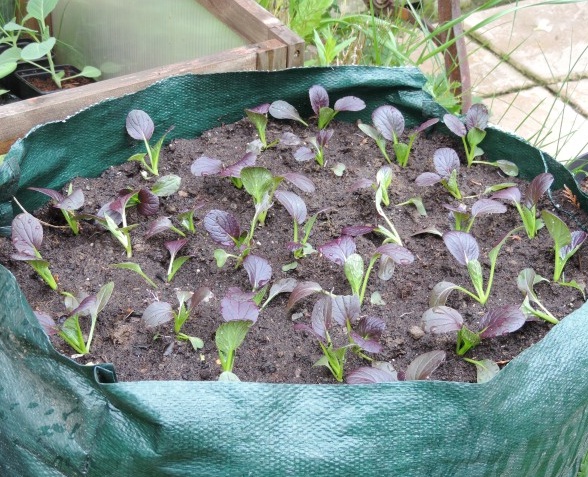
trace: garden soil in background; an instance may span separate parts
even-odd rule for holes
[[[176,174],[182,177],[181,191],[162,200],[159,216],[173,216],[191,207],[198,206],[195,234],[179,255],[192,255],[169,284],[164,281],[170,256],[162,243],[179,238],[172,231],[144,240],[150,218],[140,217],[134,209],[128,209],[129,223],[141,224],[132,232],[133,260],[159,285],[155,290],[131,271],[111,268],[111,264],[128,261],[121,245],[106,230],[91,222],[83,223],[81,235],[74,237],[69,230],[46,228],[41,252],[65,291],[95,293],[108,281],[115,281],[114,295],[99,317],[90,355],[75,358],[78,363],[113,363],[120,381],[153,380],[216,380],[221,372],[213,335],[221,321],[220,303],[230,287],[250,288],[244,268],[235,269],[231,260],[220,270],[212,255],[217,246],[203,229],[202,218],[211,209],[223,209],[235,215],[243,229],[248,229],[254,210],[250,197],[224,177],[196,177],[190,174],[191,163],[203,154],[230,164],[244,156],[246,145],[257,136],[248,120],[234,124],[220,126],[193,140],[175,140],[163,149],[159,175]],[[392,165],[395,174],[390,191],[391,205],[386,210],[416,261],[406,267],[397,266],[392,279],[384,282],[372,273],[361,314],[383,318],[387,325],[381,340],[383,350],[373,358],[388,362],[401,371],[419,354],[438,349],[447,351],[447,360],[434,372],[432,379],[475,382],[476,368],[455,355],[455,333],[421,336],[418,330],[434,284],[446,280],[472,289],[466,268],[457,264],[438,235],[416,233],[432,226],[443,232],[451,230],[445,203],[456,203],[441,185],[419,189],[413,182],[420,173],[433,170],[432,159],[436,148],[453,147],[464,161],[462,144],[452,138],[436,134],[417,138],[407,169]],[[340,235],[343,226],[378,224],[372,188],[349,191],[358,178],[375,179],[376,171],[386,163],[373,141],[361,133],[355,124],[333,123],[334,134],[325,153],[327,167],[321,168],[315,162],[298,163],[292,155],[298,146],[279,145],[260,154],[257,163],[278,175],[291,171],[306,174],[316,185],[316,193],[306,195],[284,182],[280,187],[297,192],[306,201],[310,214],[322,209],[309,241],[315,248]],[[234,371],[242,381],[301,383],[336,383],[326,368],[312,366],[322,356],[317,341],[307,333],[293,330],[294,320],[308,323],[316,295],[300,302],[291,310],[286,309],[288,294],[280,294],[262,312],[237,352]],[[532,242],[523,231],[507,240],[500,253],[491,296],[486,308],[462,294],[453,291],[447,304],[457,309],[472,328],[488,308],[510,304],[521,305],[523,297],[517,286],[518,272],[532,266],[538,274],[550,278],[553,273],[553,242],[544,228]],[[282,266],[294,260],[286,245],[292,238],[292,219],[278,201],[273,202],[264,227],[256,228],[254,253],[268,259],[273,269],[273,281],[290,276],[299,281],[314,281],[337,294],[351,294],[343,269],[317,254],[302,258],[295,270],[282,271]],[[195,351],[189,343],[174,340],[172,322],[147,330],[141,320],[142,311],[157,298],[177,305],[175,290],[194,290],[202,286],[210,287],[215,297],[199,305],[182,331],[205,341],[203,349]],[[139,165],[135,162],[106,170],[100,179],[74,179],[74,187],[82,187],[86,200],[83,212],[94,213],[123,189],[149,186],[141,176]],[[65,314],[62,297],[40,281],[28,265],[11,259],[12,247],[9,238],[0,238],[0,261],[13,271],[32,308],[59,317]],[[490,359],[504,366],[523,350],[542,338],[554,325],[530,320],[518,332],[484,341],[465,356],[475,359]],[[515,208],[509,205],[507,214],[480,216],[471,230],[479,242],[486,281],[489,272],[488,251],[521,222]],[[544,281],[534,287],[543,304],[560,319],[584,303],[579,291]],[[464,196],[479,196],[489,185],[515,181],[493,167],[478,165],[468,169],[462,165],[458,180]],[[583,247],[567,264],[566,278],[585,283],[588,247]],[[270,120],[268,141],[278,137],[284,132],[292,132],[305,139],[316,132],[291,123]],[[370,233],[356,238],[358,251],[367,263],[383,237]],[[46,206],[34,214],[45,222],[64,225],[60,210]],[[393,206],[418,195],[422,197],[428,216],[420,216],[414,206]],[[346,371],[370,364],[349,353]],[[55,347],[67,356],[74,354],[57,336],[51,338]],[[552,202],[546,197],[538,208],[556,212]],[[331,169],[338,162],[346,165],[340,178]],[[370,303],[371,295],[378,291],[385,305]],[[462,202],[471,205],[477,197],[469,197]],[[563,215],[572,230],[579,228]],[[558,192],[555,201],[566,202]]]

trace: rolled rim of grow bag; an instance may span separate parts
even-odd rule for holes
[[[262,476],[290,475],[507,476],[575,476],[588,446],[588,380],[582,378],[588,363],[588,304],[569,315],[540,341],[519,355],[487,384],[429,381],[356,386],[163,381],[117,382],[112,365],[82,366],[55,351],[10,272],[0,265],[0,362],[4,378],[0,386],[0,475],[13,476],[208,475],[213,476],[251,475]],[[139,148],[125,137],[124,119],[130,109],[145,109],[157,124],[176,124],[168,139],[197,136],[207,129],[243,118],[245,108],[281,98],[295,105],[303,115],[310,115],[308,87],[321,83],[333,97],[353,95],[363,98],[368,107],[358,116],[366,122],[375,107],[389,102],[403,111],[409,128],[431,117],[441,117],[445,112],[423,89],[425,78],[418,70],[409,68],[342,67],[296,69],[277,72],[251,72],[175,77],[158,83],[142,91],[95,105],[62,122],[41,125],[15,144],[0,167],[0,223],[6,235],[14,210],[11,199],[14,194],[30,210],[42,203],[25,189],[30,185],[59,188],[75,176],[95,176],[111,165],[121,164]],[[516,136],[489,127],[483,146],[488,160],[508,159],[518,164],[523,178],[529,179],[544,171],[553,173],[556,188],[567,184],[588,211],[588,200],[565,167]]]

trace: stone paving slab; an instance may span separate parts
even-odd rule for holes
[[[561,94],[573,107],[585,116],[588,116],[588,80],[583,80],[579,81],[572,81],[549,86],[550,89],[557,94]]]

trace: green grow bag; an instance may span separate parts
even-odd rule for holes
[[[367,386],[329,385],[289,385],[205,382],[117,382],[112,366],[81,366],[55,352],[10,273],[0,265],[0,474],[4,477],[70,476],[353,476],[491,476],[536,477],[575,476],[588,447],[588,306],[571,314],[539,343],[519,355],[489,383],[405,382]],[[59,188],[75,175],[95,176],[112,164],[122,163],[140,147],[126,137],[123,120],[130,109],[145,109],[154,119],[156,126],[176,125],[169,137],[193,137],[222,122],[228,123],[244,117],[244,108],[281,98],[297,106],[303,116],[309,116],[308,87],[321,83],[334,98],[354,94],[368,103],[361,120],[368,123],[372,109],[388,102],[400,108],[408,119],[408,127],[445,112],[422,90],[426,78],[417,70],[354,67],[186,76],[168,79],[132,95],[98,104],[64,121],[39,127],[12,148],[0,169],[0,225],[6,235],[14,212],[10,199],[14,193],[28,209],[38,206],[37,198],[24,190],[30,185]],[[527,180],[547,170],[555,174],[557,188],[566,183],[588,208],[588,201],[564,168],[522,140],[491,128],[483,144],[489,160],[508,158],[516,162]]]

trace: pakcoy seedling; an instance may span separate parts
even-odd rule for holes
[[[458,185],[457,177],[460,165],[459,159],[456,152],[450,148],[440,148],[435,151],[433,161],[436,172],[426,172],[419,175],[415,180],[416,185],[423,187],[427,187],[439,183],[457,200],[462,200],[462,195]]]
[[[136,140],[142,140],[145,146],[146,152],[135,154],[127,160],[139,162],[144,169],[149,173],[153,175],[159,175],[158,167],[161,149],[166,136],[173,128],[173,126],[168,129],[160,139],[152,147],[149,142],[154,132],[155,127],[152,119],[144,110],[131,110],[128,114],[126,120],[126,130],[130,137]],[[144,160],[147,156],[148,160]]]
[[[308,139],[314,150],[311,149],[305,146],[301,147],[295,151],[294,156],[295,159],[300,162],[306,162],[314,159],[318,165],[322,167],[325,165],[324,152],[326,147],[334,132],[332,129],[320,129],[316,136]]]
[[[190,342],[192,346],[196,351],[204,346],[202,339],[188,335],[182,332],[182,328],[193,312],[196,307],[201,303],[206,302],[212,297],[212,293],[208,287],[200,287],[195,292],[181,291],[176,292],[177,299],[179,304],[175,311],[170,303],[162,301],[156,301],[150,304],[143,312],[142,318],[147,328],[153,328],[173,320],[174,324],[174,332],[176,339]]]
[[[457,338],[456,353],[461,357],[468,351],[479,344],[482,340],[503,335],[517,330],[522,327],[526,320],[525,316],[518,305],[506,305],[491,309],[479,320],[479,331],[473,331],[465,325],[462,315],[455,309],[444,305],[430,308],[422,316],[423,328],[426,333],[439,334],[457,331]]]
[[[480,199],[472,204],[470,212],[467,211],[467,207],[463,204],[456,206],[446,204],[443,206],[450,211],[450,216],[453,220],[453,230],[457,231],[470,232],[476,218],[484,215],[493,214],[500,214],[506,212],[506,207],[500,202],[490,199]]]
[[[265,103],[253,108],[245,109],[245,112],[248,118],[255,127],[258,133],[259,139],[261,143],[261,149],[262,151],[275,146],[279,143],[279,139],[277,139],[268,144],[266,136],[266,131],[268,120],[268,114],[270,107],[270,103]]]
[[[548,281],[548,280],[539,275],[531,268],[526,268],[520,272],[517,278],[517,286],[524,296],[524,301],[521,308],[524,313],[531,317],[536,317],[544,320],[555,325],[560,322],[540,301],[534,289],[535,285],[543,281]],[[532,303],[537,305],[539,309],[533,308]]]
[[[210,176],[229,177],[234,186],[241,190],[243,186],[241,179],[241,172],[244,167],[250,167],[255,165],[257,157],[255,153],[249,152],[244,155],[236,162],[226,167],[220,160],[212,158],[206,156],[202,156],[194,161],[191,166],[191,173],[197,177]]]
[[[413,133],[408,135],[408,143],[401,142],[400,139],[405,130],[405,119],[401,112],[393,106],[389,105],[384,105],[375,109],[372,114],[372,120],[373,126],[359,122],[358,126],[364,134],[373,139],[387,161],[392,162],[386,150],[386,141],[393,141],[393,147],[398,164],[402,167],[407,167],[410,154],[415,140],[419,134],[439,122],[438,118],[433,118],[425,122],[415,129]]]
[[[482,104],[473,104],[465,115],[465,124],[458,117],[451,114],[444,114],[443,121],[448,129],[462,139],[466,155],[467,165],[469,168],[474,162],[475,158],[483,154],[483,150],[478,147],[485,137],[489,116],[488,109]]]
[[[179,240],[169,241],[164,243],[165,248],[170,252],[170,261],[167,272],[167,282],[171,282],[173,278],[177,272],[185,262],[191,258],[191,255],[186,256],[182,256],[176,257],[177,253],[187,244],[188,240],[184,238]]]
[[[51,203],[53,207],[60,209],[68,225],[74,234],[75,235],[79,234],[80,226],[79,221],[74,212],[84,205],[84,196],[81,189],[74,189],[71,183],[68,188],[68,192],[65,196],[60,192],[46,188],[41,188],[29,187],[29,189],[44,194],[52,199]]]

